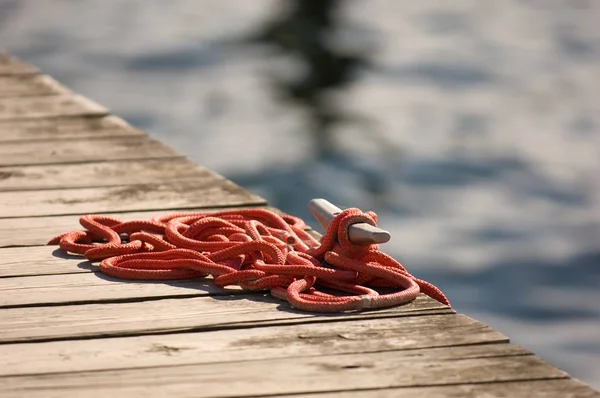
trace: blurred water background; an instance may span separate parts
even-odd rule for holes
[[[341,206],[375,210],[380,215],[380,225],[392,232],[392,241],[383,247],[417,276],[433,282],[445,291],[457,310],[489,324],[548,361],[600,389],[600,23],[600,0],[514,0],[408,1],[393,0],[305,2],[295,13],[284,1],[262,0],[0,0],[0,48],[36,65],[71,88],[110,108],[114,113],[195,160],[268,199],[271,204],[308,220],[307,201],[322,196]]]

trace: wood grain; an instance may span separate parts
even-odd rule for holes
[[[314,314],[295,310],[285,302],[274,299],[269,295],[254,294],[154,300],[134,302],[86,304],[39,307],[8,308],[0,310],[0,342],[5,343],[59,340],[116,336],[146,335],[161,333],[249,328],[274,325],[355,320],[454,313],[452,309],[442,305],[426,296],[420,295],[412,302],[402,306],[379,310],[356,313],[326,314]]]
[[[106,162],[95,162],[76,164],[66,164],[6,167],[0,168],[0,191],[31,190],[65,188],[81,188],[171,182],[196,178],[205,178],[211,172],[182,157],[174,158],[129,160]]]
[[[29,65],[13,57],[11,57],[4,53],[0,52],[0,76],[7,75],[23,75],[39,73],[38,72],[37,68]]]
[[[199,178],[189,181],[179,181],[171,183],[133,185],[118,187],[111,187],[47,190],[0,192],[0,217],[21,217],[78,214],[154,210],[162,209],[167,210],[197,208],[221,206],[239,206],[262,205],[266,204],[263,199],[246,191],[230,181],[211,173],[204,178]]]
[[[146,136],[133,136],[129,137],[113,137],[93,139],[83,139],[36,141],[4,142],[0,147],[0,166],[9,166],[85,162],[123,160],[151,158],[165,158],[181,156],[169,147]]]
[[[111,302],[152,298],[188,297],[210,295],[223,295],[242,292],[241,288],[234,286],[222,288],[212,283],[212,278],[192,279],[168,281],[149,281],[125,280],[108,276],[99,272],[88,272],[53,274],[18,277],[8,277],[0,278],[0,308],[8,307],[103,302]],[[97,266],[82,258],[62,259],[65,265],[69,264],[72,269],[97,270]]]
[[[6,248],[0,250],[0,278],[9,277],[42,275],[72,273],[88,273],[93,270],[81,268],[75,265],[85,259],[62,253],[56,246],[40,246],[38,247]],[[73,226],[73,230],[78,229]]]
[[[0,274],[5,276],[32,275],[48,273],[65,273],[64,268],[72,269],[70,265],[63,267],[50,266],[49,259],[50,252],[47,247],[35,248],[26,247],[33,246],[46,245],[50,238],[65,232],[80,229],[79,219],[82,214],[44,217],[0,218],[0,248],[12,248],[0,250]],[[102,213],[124,221],[140,219],[147,219],[157,216],[180,211],[164,209],[166,210],[131,212],[108,212]],[[21,267],[18,261],[13,269],[3,261],[12,257],[28,259],[28,267]],[[191,208],[183,211],[187,212],[208,212],[224,210],[216,207],[214,208]],[[28,257],[26,253],[31,253],[32,258]],[[39,261],[36,265],[35,258]],[[16,274],[12,272],[21,272]]]
[[[46,75],[18,75],[4,76],[0,75],[0,98],[24,97],[29,96],[39,96],[63,94],[71,92],[52,78]]]
[[[93,397],[106,396],[149,397],[154,393],[164,396],[223,397],[240,397],[363,389],[387,387],[404,387],[528,380],[545,380],[567,378],[566,374],[511,344],[489,345],[437,348],[408,351],[393,351],[308,357],[230,362],[217,362],[205,364],[87,372],[66,373],[43,375],[8,377],[2,379],[6,397],[26,393],[28,397],[48,396],[52,394],[63,397]]]
[[[28,97],[8,98],[0,98],[0,120],[58,117],[73,116],[103,116],[108,114],[107,109],[84,97],[76,95],[57,95],[53,96]]]
[[[0,345],[0,376],[115,369],[208,363],[287,358],[396,350],[406,350],[474,344],[508,342],[507,338],[489,327],[463,315],[448,314],[441,315],[348,321],[336,323],[314,323],[289,326],[263,327],[239,330],[229,330],[105,339],[99,344],[90,344],[89,340],[46,342],[42,343]]]
[[[214,284],[211,278],[201,279],[191,279],[171,281],[127,281],[107,276],[99,272],[53,275],[43,275],[26,277],[0,278],[0,308],[22,306],[58,304],[109,302],[128,300],[138,300],[148,298],[164,298],[201,296],[210,295],[223,295],[242,292],[240,288],[233,287],[226,290]],[[73,268],[82,267],[89,269],[95,267],[86,261],[75,261],[63,260],[69,262]]]
[[[600,398],[600,392],[594,390],[579,381],[571,379],[559,379],[555,380],[542,380],[509,382],[453,385],[430,387],[419,387],[380,389],[353,391],[343,391],[327,393],[280,395],[278,397],[311,398],[321,397],[326,398],[394,398],[398,397],[409,398],[460,398],[469,397],[504,398]]]
[[[139,136],[145,134],[141,131],[134,128],[122,119],[111,115],[109,116],[95,116],[87,117],[83,116],[65,117],[31,119],[9,120],[0,121],[0,142],[13,141],[42,140],[58,140],[74,138],[97,138],[119,136]]]

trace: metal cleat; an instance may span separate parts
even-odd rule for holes
[[[381,244],[389,241],[391,237],[389,232],[366,223],[351,224],[348,230],[348,235],[351,242],[356,245],[360,245]],[[308,208],[315,218],[324,229],[327,229],[330,223],[336,215],[340,213],[343,210],[326,200],[318,198],[320,199],[312,199],[309,203]]]

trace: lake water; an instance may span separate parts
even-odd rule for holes
[[[275,1],[123,0],[0,0],[0,47],[36,65],[71,88],[110,108],[114,113],[185,154],[268,199],[271,204],[309,220],[306,204],[312,197],[325,197],[338,204],[377,211],[382,226],[392,232],[392,241],[383,247],[417,276],[433,282],[445,291],[457,310],[489,324],[548,361],[600,389],[600,51],[600,1],[554,0],[385,1],[349,2],[342,17],[350,45],[357,39],[372,52],[373,67],[360,73],[355,82],[342,93],[332,93],[332,100],[353,119],[336,127],[334,142],[342,155],[316,161],[305,113],[273,95],[272,79],[296,67],[288,58],[273,55],[268,48],[249,45],[243,40],[277,10]]]

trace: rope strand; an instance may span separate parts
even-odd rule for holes
[[[347,227],[358,222],[376,225],[378,215],[352,208],[341,212],[333,219],[322,238],[318,241],[305,231],[306,225],[301,219],[288,215],[280,215],[267,209],[246,209],[209,213],[181,213],[164,215],[152,219],[122,222],[111,217],[92,215],[81,216],[80,223],[86,230],[64,233],[49,241],[48,245],[58,245],[63,251],[84,255],[89,261],[100,261],[100,271],[113,277],[134,280],[161,280],[212,277],[218,286],[238,285],[244,289],[253,291],[268,290],[273,296],[287,301],[296,308],[312,312],[339,312],[396,306],[412,301],[421,291],[444,305],[450,305],[448,299],[438,288],[427,282],[414,277],[397,261],[379,250],[378,245],[358,246],[350,243]],[[380,294],[375,288],[387,288],[391,293]],[[343,293],[339,295],[323,292],[323,288]]]

